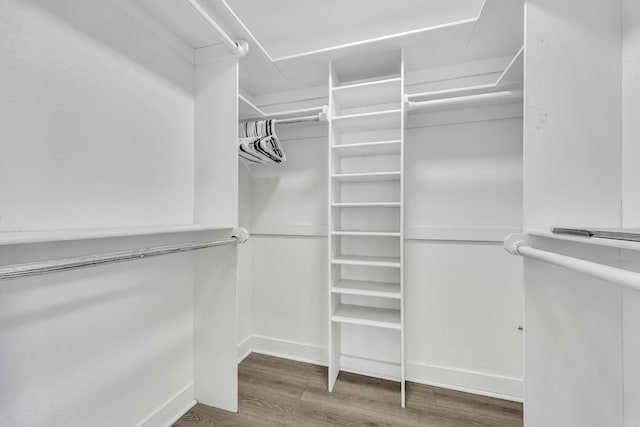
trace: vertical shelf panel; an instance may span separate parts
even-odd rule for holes
[[[403,262],[404,254],[403,244],[404,158],[404,66],[400,63],[400,77],[380,79],[365,83],[341,83],[334,62],[329,66],[329,169],[328,226],[329,360],[328,387],[331,392],[341,368],[341,335],[354,332],[348,325],[358,325],[371,329],[372,337],[386,337],[384,330],[400,334],[401,349],[397,349],[400,359],[397,366],[401,387],[400,404],[405,407]],[[388,280],[393,283],[394,293],[371,291],[366,284],[364,289],[341,289],[340,283],[364,283],[354,276],[372,277],[381,282]],[[384,156],[375,160],[382,164],[396,162],[400,157],[400,166],[384,172],[371,172],[374,168],[369,160],[371,156]],[[399,209],[400,232],[396,221],[391,227],[386,222],[389,216],[378,216],[381,207]],[[353,185],[363,186],[359,191],[372,200],[353,201]],[[342,110],[345,106],[356,110],[368,106],[372,112],[345,115]],[[370,354],[371,348],[363,349],[358,356],[375,363],[375,354]],[[393,302],[388,308],[380,308],[380,295]],[[400,105],[399,109],[389,110],[386,105]]]
[[[406,109],[406,103],[402,101],[401,106],[400,144],[400,170],[401,174],[400,179],[400,231],[401,235],[400,256],[400,321],[401,347],[400,351],[401,355],[401,407],[405,408],[406,399],[405,374],[405,321],[404,298],[404,209],[405,187],[405,131]],[[400,92],[399,96],[404,100],[405,86],[405,53],[403,48],[401,51],[401,77]]]

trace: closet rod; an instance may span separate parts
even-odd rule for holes
[[[325,116],[323,116],[323,113],[319,113],[319,114],[311,116],[298,117],[294,118],[279,119],[275,119],[274,122],[277,124],[288,124],[302,122],[316,121],[320,122],[325,120]]]
[[[323,106],[323,111],[315,115],[288,118],[278,119],[271,119],[274,123],[279,124],[289,124],[303,122],[321,122],[327,120],[327,115]],[[269,120],[267,119],[255,119],[251,120],[246,120],[241,123],[245,123],[249,121],[254,121]]]
[[[244,243],[250,235],[244,228],[234,229],[230,238],[212,241],[206,241],[153,247],[93,255],[72,257],[28,263],[9,265],[0,267],[0,280],[4,280],[73,270],[81,268],[97,266],[164,255],[186,252],[231,244]]]
[[[525,240],[526,236],[519,234],[512,234],[505,239],[504,244],[505,249],[512,255],[518,255],[534,259],[581,273],[635,290],[640,292],[640,273],[630,271],[576,258],[542,250],[531,247]]]
[[[235,41],[223,30],[206,10],[195,0],[184,0],[218,33],[218,34],[222,39],[224,44],[238,57],[244,57],[248,52],[249,47],[247,42],[244,40],[239,40]]]
[[[513,100],[521,100],[523,97],[523,90],[515,90],[513,91],[504,91],[448,98],[416,102],[408,101],[407,104],[407,110],[412,111],[422,109],[435,109],[444,107],[471,106],[479,104],[483,104],[489,102],[501,102]]]

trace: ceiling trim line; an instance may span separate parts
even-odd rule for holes
[[[266,57],[277,70],[289,85],[293,89],[297,89],[296,88],[282,70],[275,62],[273,58],[258,40],[249,29],[242,20],[225,0],[219,0],[222,4],[228,11],[242,28],[249,36],[253,42],[257,45],[259,49]]]
[[[479,15],[475,17],[443,24],[440,24],[409,31],[358,41],[329,47],[276,58],[273,59],[274,62],[280,62],[323,53],[339,50],[392,39],[399,38],[422,33],[432,31],[473,23],[478,23]]]

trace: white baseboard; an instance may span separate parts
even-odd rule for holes
[[[512,401],[523,402],[523,379],[477,372],[411,362],[406,364],[406,377],[407,381]],[[327,366],[327,348],[300,342],[272,338],[261,336],[250,336],[239,344],[238,353],[241,357],[239,362],[252,352],[323,366]],[[341,370],[358,374],[395,381],[400,381],[399,367],[397,364],[372,360],[349,355],[341,355]]]
[[[240,363],[248,356],[249,356],[253,349],[253,345],[252,341],[253,337],[249,334],[243,341],[238,344],[238,363]]]
[[[368,359],[356,356],[346,355],[342,354],[340,358],[340,367],[342,371],[378,378],[394,381],[400,381],[401,379],[400,365],[398,363],[394,363]]]
[[[253,352],[269,355],[323,366],[327,366],[327,350],[326,348],[300,342],[272,338],[254,335],[252,338],[252,347]]]
[[[187,412],[197,403],[194,397],[195,393],[193,381],[176,393],[143,420],[135,426],[138,427],[153,427],[162,426],[169,427]]]
[[[519,402],[523,402],[523,391],[524,383],[522,379],[518,378],[495,375],[485,373],[452,368],[409,362],[406,365],[406,377],[407,381],[455,390],[465,392]]]

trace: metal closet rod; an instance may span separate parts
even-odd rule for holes
[[[328,110],[328,106],[321,106],[323,107],[311,108],[304,110],[298,110],[298,113],[309,110],[310,111],[316,110],[320,109],[321,111],[315,115],[288,118],[278,119],[268,119],[269,116],[279,115],[283,115],[286,113],[273,113],[264,115],[265,118],[249,120],[244,120],[244,122],[253,121],[271,120],[277,124],[290,124],[304,122],[321,122],[327,120]]]
[[[184,0],[218,33],[218,34],[222,39],[224,44],[238,57],[244,57],[248,52],[249,47],[247,42],[244,40],[239,40],[235,41],[224,31],[207,11],[195,0]]]
[[[504,244],[505,249],[511,254],[534,259],[581,273],[635,290],[640,292],[640,274],[635,272],[580,259],[534,248],[525,241],[526,237],[524,235],[512,234],[505,239]]]
[[[319,113],[319,114],[311,116],[298,117],[294,118],[276,119],[272,120],[277,124],[289,124],[302,122],[319,121],[317,122],[323,121],[323,113]]]
[[[51,273],[68,271],[88,267],[92,267],[120,262],[143,259],[158,256],[199,250],[219,246],[243,243],[248,239],[249,235],[245,228],[234,229],[230,238],[212,241],[207,241],[161,246],[93,255],[72,257],[28,263],[9,265],[0,267],[0,280],[14,279]]]

